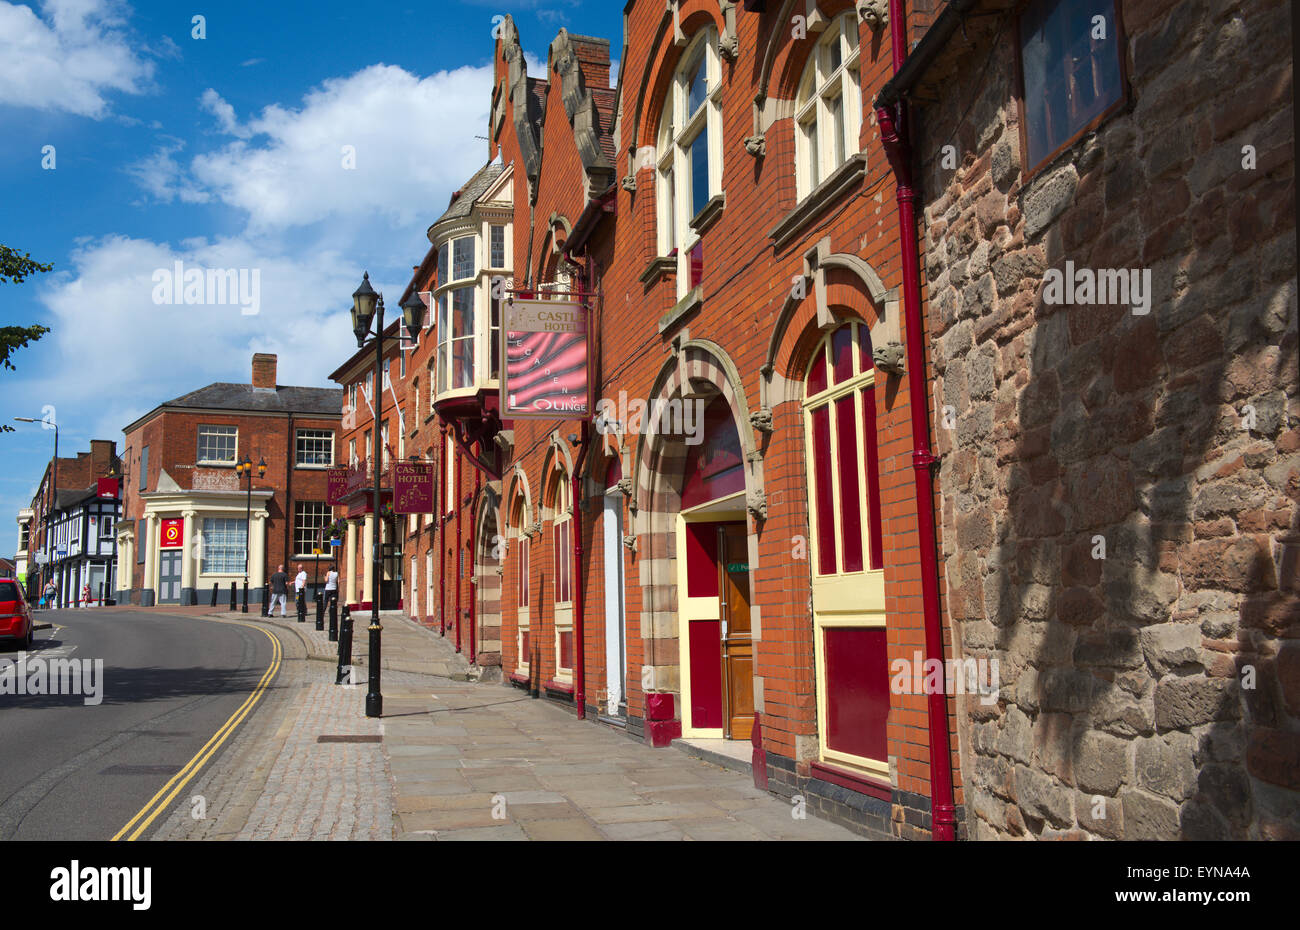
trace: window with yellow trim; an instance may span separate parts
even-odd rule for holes
[[[826,336],[814,352],[805,377],[804,415],[809,505],[811,575],[821,761],[846,766],[883,778],[888,776],[886,729],[890,705],[884,593],[876,395],[869,331],[864,323],[847,322]]]
[[[553,517],[552,528],[553,555],[554,635],[554,653],[557,680],[567,681],[571,678],[574,661],[573,605],[572,496],[569,479],[563,470],[557,468],[553,473],[552,483],[548,497],[551,503]]]

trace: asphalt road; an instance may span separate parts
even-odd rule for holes
[[[238,624],[190,617],[170,617],[151,612],[90,610],[38,611],[38,622],[53,623],[53,629],[39,630],[33,657],[103,660],[102,702],[88,705],[82,695],[0,695],[0,840],[108,840],[120,832],[213,738],[256,690],[276,654],[272,641],[260,630]],[[192,792],[183,788],[139,838],[146,839],[178,804],[190,805]],[[0,650],[0,660],[18,660],[17,652]],[[225,744],[212,753],[217,758]]]

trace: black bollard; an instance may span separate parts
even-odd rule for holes
[[[238,606],[237,593],[237,587],[236,582],[232,581],[230,584],[230,596],[229,605],[232,612],[237,610]]]
[[[268,617],[270,608],[269,581],[263,584],[262,595],[262,600],[260,612],[262,617]]]
[[[335,592],[331,592],[329,600],[329,616],[328,641],[335,642],[338,640],[338,620],[337,597]]]
[[[343,684],[347,676],[345,671],[351,664],[352,626],[352,619],[349,606],[343,606],[338,643],[338,664],[336,676],[336,684]]]
[[[305,590],[299,590],[296,595],[296,601],[297,619],[300,624],[306,621],[307,612],[305,596]]]
[[[318,631],[324,631],[324,595],[320,592],[316,592],[315,597],[316,610],[315,629]]]
[[[243,593],[241,611],[243,613],[248,613],[248,582],[245,581],[243,585]]]
[[[211,607],[215,608],[217,606],[218,592],[218,583],[213,583],[211,599]]]

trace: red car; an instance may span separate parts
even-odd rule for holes
[[[12,578],[0,578],[0,643],[14,642],[18,648],[29,650],[33,647],[35,625],[30,607],[26,599],[20,584]]]

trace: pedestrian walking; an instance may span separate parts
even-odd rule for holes
[[[275,605],[279,603],[282,618],[286,616],[286,604],[288,576],[281,563],[270,578],[271,590],[271,602],[267,612],[268,618],[272,615]]]
[[[297,608],[300,618],[305,612],[305,590],[307,582],[307,574],[303,564],[299,564],[298,568],[298,572],[295,578],[295,591]]]
[[[57,589],[52,579],[46,582],[46,584],[42,592],[41,603],[41,608],[53,607],[57,593]]]
[[[81,608],[88,608],[91,600],[91,588],[88,582],[83,585],[81,599]]]
[[[325,594],[327,603],[331,597],[337,597],[339,574],[332,561],[327,572],[325,587]]]

